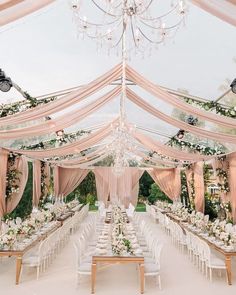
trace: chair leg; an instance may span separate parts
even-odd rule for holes
[[[209,268],[210,278],[210,282],[212,282],[212,268]]]
[[[161,277],[159,273],[158,277],[158,281],[159,289],[161,290],[162,289],[161,282]]]
[[[40,266],[37,266],[37,281],[39,278]]]

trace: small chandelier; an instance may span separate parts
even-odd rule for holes
[[[133,148],[132,141],[130,133],[130,130],[132,130],[132,127],[129,127],[124,124],[124,122],[120,122],[119,126],[114,130],[113,138],[114,138],[112,143],[110,146],[110,151],[113,156],[114,160],[114,163],[112,171],[117,177],[121,176],[123,174],[126,167],[129,167],[129,162],[127,157],[126,156],[127,151],[129,151]]]
[[[134,51],[143,55],[148,47],[150,54],[153,47],[157,48],[159,44],[165,43],[166,40],[174,37],[177,32],[185,23],[186,10],[186,5],[184,0],[162,0],[162,2],[155,0],[83,0],[71,0],[71,7],[79,36],[84,39],[85,36],[98,41],[98,48],[103,47],[105,44],[109,50],[116,48],[118,53],[119,45],[123,45],[123,41],[124,35],[129,42],[127,42],[127,52]],[[93,5],[101,14],[101,20],[91,21],[84,13],[92,11]],[[156,11],[159,11],[159,15],[156,15]]]

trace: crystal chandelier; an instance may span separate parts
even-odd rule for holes
[[[184,0],[163,0],[161,1],[153,0],[71,0],[71,7],[79,35],[82,39],[86,36],[98,42],[98,48],[103,47],[105,44],[109,50],[116,48],[118,53],[125,33],[127,41],[127,52],[135,51],[135,53],[141,53],[143,56],[145,51],[148,47],[150,53],[153,48],[157,48],[159,44],[165,43],[166,39],[173,38],[178,30],[184,25],[186,13],[186,5]],[[87,13],[95,12],[93,7],[102,14],[96,14],[96,21],[89,21],[95,18],[92,16],[88,17]],[[160,12],[158,16],[156,12]]]
[[[110,151],[113,156],[114,160],[114,164],[112,170],[115,175],[118,176],[122,175],[126,167],[129,167],[129,163],[128,158],[126,155],[127,151],[131,150],[133,148],[132,145],[132,139],[130,133],[131,128],[124,124],[124,122],[120,122],[119,126],[114,130],[113,137],[113,141],[111,145],[110,146]]]

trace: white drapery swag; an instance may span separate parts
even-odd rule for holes
[[[135,167],[127,167],[122,175],[118,177],[112,172],[112,167],[95,167],[94,171],[96,182],[98,200],[103,201],[106,205],[109,199],[112,202],[119,202],[127,208],[130,202],[135,206],[137,204],[139,188],[139,180],[143,173],[143,171]]]

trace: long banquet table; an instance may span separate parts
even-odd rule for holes
[[[22,265],[22,259],[26,252],[33,248],[39,243],[43,240],[45,239],[56,230],[63,225],[63,224],[67,219],[72,217],[75,213],[76,211],[80,211],[82,209],[83,205],[79,204],[79,205],[75,207],[70,209],[67,213],[57,218],[57,219],[54,223],[55,225],[47,231],[38,236],[37,239],[36,239],[32,241],[24,247],[19,248],[19,247],[14,248],[10,249],[0,249],[0,257],[16,257],[16,271],[15,284],[19,285],[20,276]]]
[[[225,263],[227,275],[227,279],[228,285],[232,285],[232,268],[231,263],[232,257],[236,256],[236,252],[235,250],[231,250],[227,251],[223,249],[219,246],[214,243],[208,239],[205,238],[204,235],[198,234],[200,233],[193,230],[188,226],[186,225],[189,223],[183,221],[179,218],[168,212],[163,211],[165,210],[161,210],[159,211],[163,214],[166,214],[169,218],[176,222],[181,226],[184,231],[186,231],[186,230],[191,232],[198,237],[204,241],[212,248],[224,256]],[[155,206],[155,210],[159,210],[159,208]]]
[[[16,258],[16,273],[15,282],[18,286],[19,282],[22,265],[22,258],[26,252],[27,252],[34,247],[40,242],[50,235],[53,232],[61,226],[62,225],[58,222],[56,222],[54,226],[48,231],[41,235],[36,239],[24,247],[23,248],[19,248],[7,249],[8,250],[1,249],[0,252],[0,257],[10,257],[15,256]]]
[[[93,256],[92,259],[92,267],[91,286],[91,293],[94,294],[95,292],[96,272],[98,263],[102,263],[117,264],[115,263],[124,264],[135,263],[139,265],[140,279],[140,293],[143,294],[144,292],[144,257],[140,256],[104,256],[100,255],[98,256]]]

